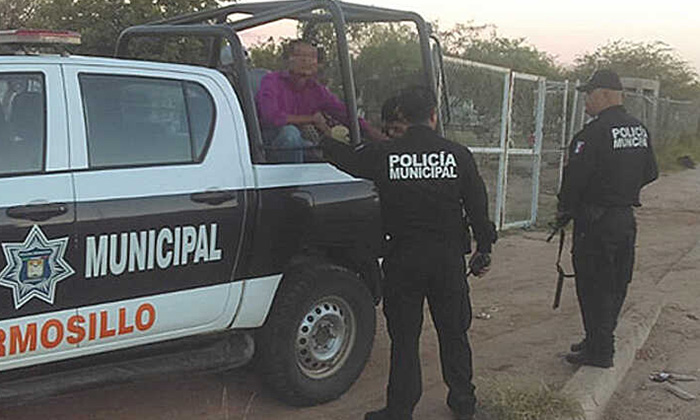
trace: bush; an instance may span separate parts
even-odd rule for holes
[[[680,137],[681,138],[657,143],[664,145],[659,147],[655,150],[659,167],[661,171],[666,172],[678,171],[687,168],[679,162],[679,159],[686,156],[690,157],[696,164],[700,163],[700,136],[696,136],[685,134]]]

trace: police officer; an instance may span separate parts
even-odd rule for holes
[[[470,151],[439,136],[435,131],[437,119],[435,96],[431,90],[417,87],[405,90],[398,98],[398,110],[409,126],[403,137],[361,145],[355,149],[331,139],[324,139],[321,144],[329,159],[342,169],[356,176],[373,180],[378,188],[382,206],[382,219],[390,240],[383,266],[385,278],[383,307],[391,340],[391,364],[386,408],[366,414],[365,420],[409,420],[422,392],[419,352],[419,340],[423,318],[423,305],[426,297],[438,335],[443,376],[449,388],[447,403],[458,419],[472,419],[475,407],[471,352],[467,332],[471,322],[471,310],[464,255],[463,210],[469,215],[478,250],[470,259],[470,268],[475,275],[481,276],[489,270],[491,246],[496,237],[493,223],[489,220],[486,190]]]
[[[628,114],[623,106],[623,89],[619,76],[611,70],[597,70],[579,90],[586,93],[586,113],[594,119],[574,136],[568,151],[568,162],[565,168],[558,204],[558,225],[564,225],[570,219],[574,219],[573,260],[577,292],[585,334],[584,340],[571,346],[572,352],[565,357],[571,364],[596,366],[606,368],[613,366],[614,344],[614,331],[633,271],[636,224],[632,207],[641,206],[639,197],[641,188],[658,177],[657,167],[648,130],[640,121]]]

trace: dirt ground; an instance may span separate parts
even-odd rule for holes
[[[486,380],[546,384],[558,390],[575,372],[562,358],[570,343],[580,338],[580,321],[572,282],[566,284],[560,310],[551,310],[556,274],[554,267],[556,244],[544,242],[547,233],[539,231],[505,233],[494,250],[494,267],[488,277],[471,280],[474,315],[489,314],[489,319],[475,319],[470,334],[473,347],[477,387]],[[0,419],[24,420],[37,419],[71,420],[94,419],[212,420],[311,419],[361,419],[364,412],[383,406],[389,359],[389,341],[379,309],[377,335],[371,359],[357,383],[339,400],[318,407],[292,408],[276,402],[262,387],[254,371],[249,368],[218,374],[207,374],[188,378],[166,379],[99,388],[0,410]],[[610,420],[645,419],[700,419],[700,402],[682,402],[645,379],[650,370],[665,368],[700,373],[700,281],[684,281],[668,299],[660,320],[630,373],[611,402],[607,415]],[[700,235],[700,170],[666,175],[643,192],[644,207],[637,212],[639,232],[635,279],[631,286],[639,295],[655,287],[696,244]],[[421,349],[423,365],[423,397],[415,413],[414,419],[451,419],[444,402],[446,391],[440,374],[436,336],[427,312]],[[695,393],[700,392],[700,382],[686,388]],[[632,293],[627,305],[635,304]]]
[[[663,385],[651,381],[648,376],[653,372],[664,371],[700,376],[700,282],[700,249],[696,248],[688,255],[678,254],[680,261],[657,287],[664,293],[665,301],[661,314],[646,343],[638,352],[633,366],[613,396],[604,416],[605,420],[624,420],[628,419],[643,420],[700,420],[700,401],[683,401],[665,390]],[[675,189],[671,192],[665,188],[657,188],[651,191],[664,201],[659,203],[654,195],[653,208],[648,209],[651,214],[673,214],[681,219],[687,217],[687,229],[699,239],[697,222],[700,217],[700,171],[695,170],[673,175]],[[682,389],[700,397],[700,381],[677,383]]]

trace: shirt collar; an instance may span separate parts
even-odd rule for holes
[[[408,127],[407,132],[422,132],[429,131],[434,132],[434,130],[430,127],[426,125],[420,124],[415,124],[417,125],[412,125]]]
[[[613,113],[616,112],[625,112],[625,109],[623,105],[616,105],[607,108],[602,111],[598,114],[598,117],[601,117],[607,114]]]

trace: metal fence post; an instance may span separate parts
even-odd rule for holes
[[[507,181],[508,161],[508,152],[510,140],[510,133],[512,125],[512,108],[514,93],[515,74],[511,69],[504,77],[504,91],[501,121],[500,156],[499,161],[499,168],[496,203],[495,222],[499,230],[503,229],[505,221]]]
[[[540,177],[543,136],[546,98],[546,89],[547,91],[546,79],[543,77],[538,80],[538,93],[535,128],[535,142],[534,147],[532,177],[533,175],[532,186],[531,214],[530,225],[534,225],[537,218],[539,198]]]
[[[567,79],[564,83],[564,88],[562,112],[562,117],[563,121],[561,133],[560,148],[560,156],[559,171],[557,187],[558,192],[561,188],[565,159],[567,144],[567,121],[569,82]],[[568,122],[571,126],[575,125],[573,121]]]
[[[574,93],[572,104],[571,116],[570,121],[569,134],[568,138],[571,139],[573,138],[578,121],[577,122],[578,116],[578,108],[579,96],[580,94],[577,88],[580,86],[580,81],[576,79]]]

